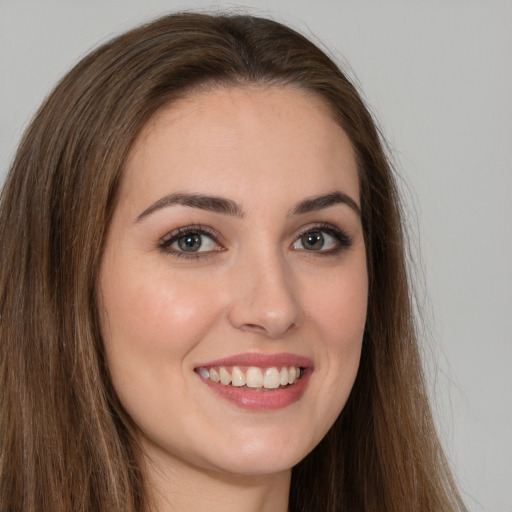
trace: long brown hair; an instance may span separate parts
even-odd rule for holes
[[[464,509],[437,439],[426,395],[412,315],[399,200],[393,176],[374,123],[355,88],[333,62],[306,38],[276,22],[254,17],[183,13],[169,15],[112,40],[83,59],[59,84],[40,109],[23,137],[1,196],[0,211],[0,509],[8,512],[147,511],[148,504],[134,426],[118,401],[110,383],[99,332],[96,293],[97,276],[109,220],[115,207],[117,186],[128,150],[143,126],[159,109],[195,89],[217,85],[240,86],[251,84],[292,85],[321,96],[352,141],[358,159],[363,223],[367,252],[370,289],[368,311],[360,369],[349,401],[333,427],[317,448],[293,469],[289,509],[299,512],[459,511]]]

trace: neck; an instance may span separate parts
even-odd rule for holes
[[[290,486],[291,470],[268,475],[235,475],[222,472],[194,467],[183,462],[178,467],[166,468],[154,461],[146,461],[146,477],[152,503],[150,512],[224,512],[228,510],[236,510],[240,512],[287,512]]]

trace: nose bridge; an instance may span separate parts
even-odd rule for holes
[[[297,292],[293,273],[288,264],[285,257],[275,248],[268,247],[241,258],[236,264],[235,275],[235,284],[229,316],[232,324],[238,328],[259,332],[271,338],[279,337],[291,329],[300,325],[303,317],[303,313]]]

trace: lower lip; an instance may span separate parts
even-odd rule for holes
[[[226,400],[240,408],[256,411],[268,411],[282,409],[292,404],[300,399],[304,392],[308,383],[311,372],[306,370],[299,380],[293,384],[288,386],[271,390],[255,389],[220,384],[204,378],[201,378],[204,383],[210,387],[213,391]]]

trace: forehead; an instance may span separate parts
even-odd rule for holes
[[[132,147],[125,167],[121,189],[141,192],[157,181],[162,186],[182,191],[199,186],[216,193],[224,194],[227,188],[236,195],[238,182],[250,182],[254,192],[280,187],[289,191],[302,185],[318,187],[310,194],[328,192],[330,188],[343,188],[358,196],[358,177],[352,144],[324,101],[316,95],[294,87],[277,87],[251,86],[247,87],[219,87],[192,93],[160,110],[145,126]]]

